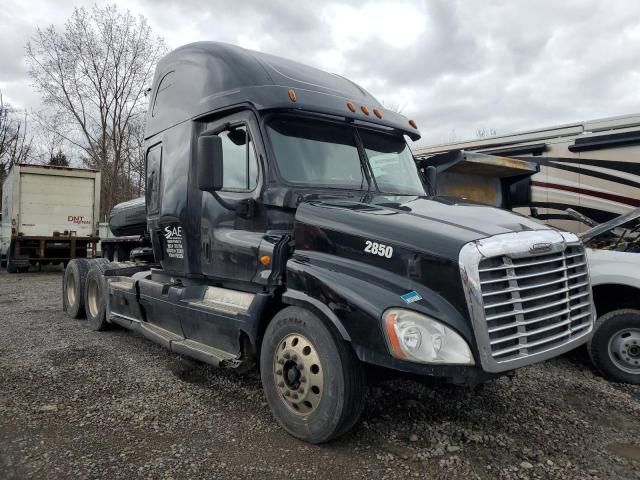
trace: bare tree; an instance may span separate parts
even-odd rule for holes
[[[485,138],[497,135],[497,131],[496,130],[492,128],[481,127],[476,129],[476,137],[479,138]]]
[[[400,103],[394,102],[388,102],[382,101],[382,105],[383,105],[385,109],[401,114],[407,104],[406,103],[402,105]]]
[[[102,171],[102,213],[109,211],[114,204],[130,196],[127,172],[131,125],[142,118],[146,104],[144,93],[152,78],[155,64],[166,51],[164,39],[154,36],[145,17],[119,11],[115,4],[101,8],[95,5],[90,11],[84,8],[75,8],[63,31],[59,31],[53,26],[37,30],[26,48],[29,73],[46,104],[55,110],[59,119],[56,124],[47,123],[47,128],[55,132],[81,152],[81,157],[88,166]]]
[[[144,138],[144,123],[140,118],[135,121],[130,123],[127,132],[127,157],[128,161],[127,165],[128,171],[127,176],[130,180],[131,196],[139,197],[144,193],[145,175],[145,161]]]
[[[32,117],[35,121],[36,127],[33,136],[32,157],[35,162],[39,164],[51,164],[51,159],[56,156],[58,152],[70,150],[68,144],[60,133],[51,127],[61,124],[62,120],[61,115],[54,111],[52,112],[46,110],[32,114]]]
[[[48,165],[55,166],[68,167],[69,165],[69,161],[65,153],[60,149],[55,154],[51,155],[51,156],[48,162]]]
[[[27,135],[27,113],[13,108],[9,105],[4,103],[2,94],[0,91],[0,194],[2,189],[2,185],[10,168],[17,163],[23,163],[28,161],[31,149],[31,140]]]

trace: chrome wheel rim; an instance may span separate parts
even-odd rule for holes
[[[321,401],[323,393],[323,370],[317,350],[307,338],[299,334],[290,334],[280,341],[274,355],[274,380],[282,401],[293,413],[300,415],[308,415],[314,412]]]
[[[610,359],[620,369],[631,374],[640,374],[640,329],[632,328],[620,330],[610,338],[608,351]]]
[[[88,307],[91,315],[95,318],[98,314],[99,296],[99,291],[97,281],[93,280],[88,283],[87,288],[87,293]]]
[[[75,278],[73,271],[69,271],[67,283],[67,301],[68,305],[73,305],[76,299]]]

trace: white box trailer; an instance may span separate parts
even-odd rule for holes
[[[10,171],[3,186],[2,199],[2,221],[0,231],[0,259],[9,272],[23,271],[34,264],[66,263],[72,258],[87,256],[87,247],[94,247],[99,240],[98,226],[100,205],[100,173],[95,170],[61,167],[16,164]]]

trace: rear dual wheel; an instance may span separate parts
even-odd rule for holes
[[[87,278],[92,271],[97,269],[101,274],[109,263],[106,259],[98,259],[90,260],[83,258],[77,258],[69,261],[65,269],[63,277],[63,310],[69,314],[72,318],[84,318],[86,315],[91,316],[91,311],[88,311],[87,304],[86,288],[87,284]]]
[[[89,260],[82,258],[70,260],[64,272],[63,279],[63,310],[69,314],[72,318],[84,318],[85,313],[84,294],[84,288],[89,268]]]
[[[288,307],[278,313],[268,326],[263,339],[260,363],[263,388],[269,405],[276,419],[291,435],[311,443],[322,443],[336,438],[345,433],[357,422],[363,409],[366,385],[362,367],[349,344],[311,312],[298,307]]]
[[[103,257],[113,262],[123,262],[129,260],[130,256],[128,250],[124,247],[120,245],[105,245],[103,248]]]
[[[103,331],[108,329],[111,325],[106,319],[106,280],[103,273],[109,268],[110,263],[105,259],[96,259],[91,265],[86,278],[84,294],[84,301],[88,326],[93,330],[98,331]]]

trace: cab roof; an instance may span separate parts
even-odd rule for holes
[[[146,138],[150,137],[179,123],[205,116],[211,113],[249,104],[259,111],[274,109],[287,109],[335,115],[392,129],[407,135],[414,140],[421,138],[418,130],[412,127],[404,116],[386,109],[368,92],[358,85],[343,77],[279,57],[220,42],[198,42],[185,45],[171,52],[161,59],[156,68],[146,120]],[[381,119],[375,115],[374,108],[381,114]],[[289,90],[296,92],[291,99]]]

